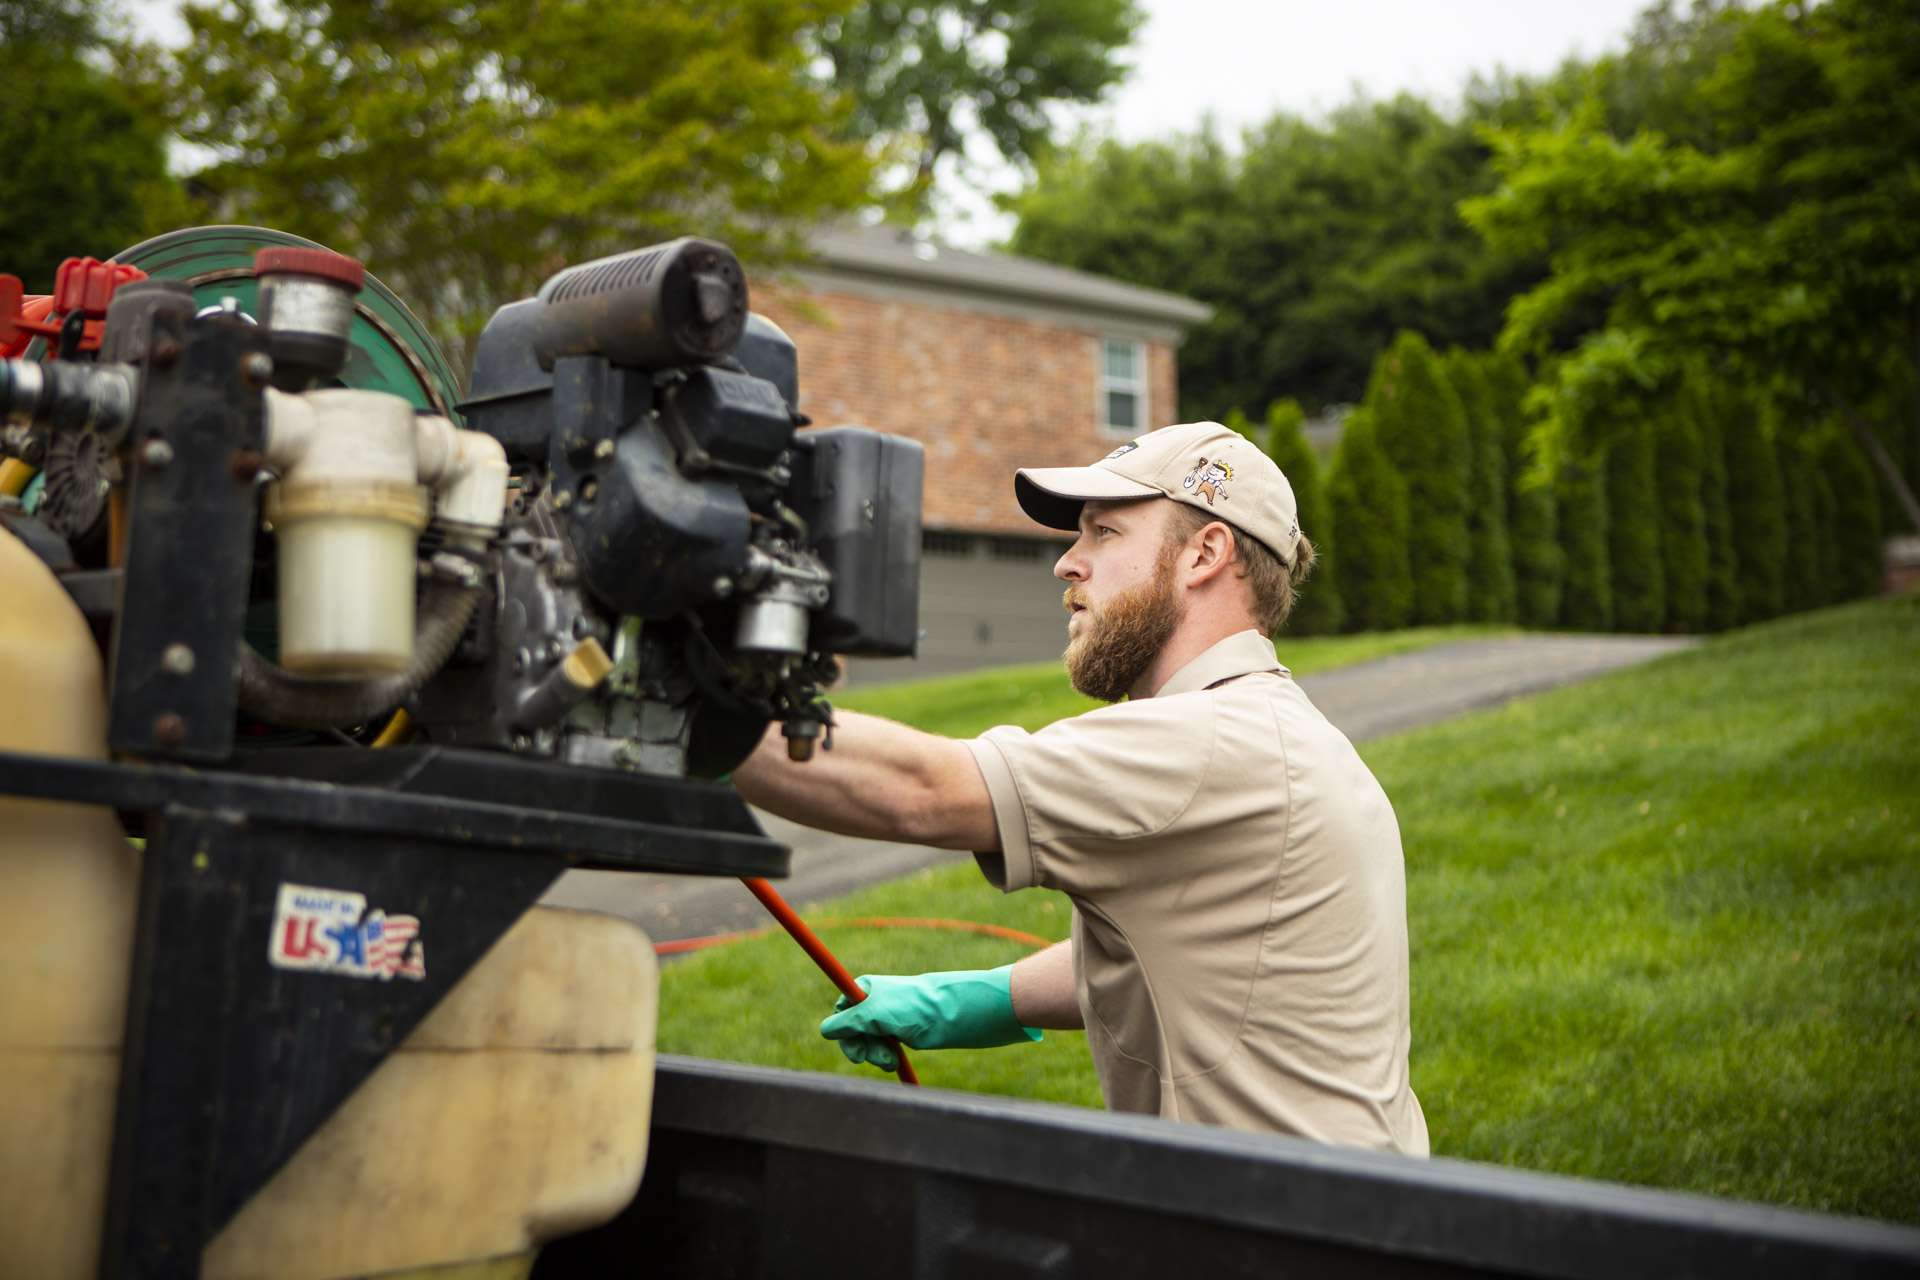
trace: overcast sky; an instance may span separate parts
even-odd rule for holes
[[[1501,67],[1518,72],[1545,73],[1571,54],[1589,57],[1619,47],[1645,0],[1140,0],[1148,19],[1132,54],[1134,73],[1108,106],[1085,113],[1087,121],[1130,141],[1192,129],[1210,112],[1228,136],[1278,110],[1317,115],[1350,99],[1356,90],[1382,98],[1406,89],[1439,102],[1452,101],[1469,75]],[[955,201],[946,232],[962,242],[999,237],[1009,228],[991,212],[983,196]],[[171,44],[181,39],[177,0],[131,0],[141,26]],[[1013,174],[991,174],[990,186],[1012,186]]]
[[[1107,106],[1083,113],[1086,122],[1130,141],[1196,129],[1209,112],[1227,138],[1279,110],[1319,116],[1361,93],[1380,99],[1407,90],[1440,104],[1452,103],[1473,72],[1549,72],[1570,56],[1590,57],[1621,47],[1644,0],[1139,0],[1148,18],[1132,53],[1133,73]],[[1003,238],[1011,224],[993,212],[983,193],[972,200],[957,192],[944,230],[962,243]],[[989,176],[989,186],[1007,190],[1016,176],[1002,171]]]

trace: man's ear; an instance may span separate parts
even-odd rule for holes
[[[1235,557],[1237,550],[1233,531],[1222,521],[1213,521],[1203,527],[1189,540],[1187,558],[1189,583],[1196,586],[1209,580],[1225,570]]]

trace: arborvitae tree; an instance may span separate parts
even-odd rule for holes
[[[1835,505],[1834,540],[1837,568],[1834,599],[1851,599],[1874,594],[1880,589],[1882,578],[1880,527],[1880,478],[1851,435],[1842,429],[1826,433],[1820,453],[1822,469],[1831,487]]]
[[[1560,622],[1568,628],[1587,631],[1608,631],[1614,626],[1609,551],[1606,454],[1603,450],[1591,457],[1567,459],[1556,480],[1562,551],[1566,558]]]
[[[1319,462],[1303,431],[1305,415],[1296,401],[1286,398],[1270,405],[1266,414],[1264,449],[1289,479],[1294,493],[1301,530],[1313,542],[1317,556],[1312,575],[1301,589],[1287,627],[1290,632],[1305,635],[1338,633],[1344,620],[1334,525]]]
[[[1702,373],[1689,376],[1681,400],[1681,411],[1690,421],[1700,440],[1700,489],[1707,548],[1707,568],[1705,628],[1710,631],[1722,631],[1738,624],[1741,608],[1741,586],[1734,544],[1727,475],[1725,434],[1721,410],[1721,395]]]
[[[1635,412],[1635,420],[1616,438],[1608,453],[1608,553],[1615,629],[1644,633],[1660,631],[1666,620],[1666,579],[1660,539],[1660,498],[1656,477],[1656,443],[1651,422],[1643,413]]]
[[[1839,602],[1841,569],[1837,539],[1838,506],[1823,456],[1825,445],[1823,432],[1815,431],[1795,442],[1799,449],[1795,482],[1806,487],[1816,541],[1813,563],[1803,576],[1814,579],[1808,584],[1808,604],[1810,608]]]
[[[1466,614],[1469,547],[1467,513],[1471,463],[1465,411],[1424,337],[1404,331],[1376,362],[1363,405],[1371,418],[1381,447],[1407,483],[1412,556],[1414,623],[1442,624],[1460,621]]]
[[[1660,540],[1666,583],[1666,630],[1690,634],[1706,628],[1709,609],[1708,588],[1709,562],[1700,433],[1682,397],[1675,396],[1657,425],[1657,479],[1661,517]]]
[[[1409,556],[1410,523],[1407,484],[1382,449],[1369,415],[1363,407],[1347,419],[1328,487],[1333,524],[1338,534],[1342,600],[1350,630],[1381,630],[1406,626],[1412,615],[1413,590]]]
[[[1730,517],[1740,588],[1739,622],[1744,625],[1775,617],[1784,611],[1785,560],[1788,553],[1787,515],[1775,445],[1757,406],[1741,397],[1728,397],[1722,418],[1729,484]]]
[[[1527,427],[1523,406],[1527,385],[1526,370],[1515,357],[1494,354],[1485,367],[1490,406],[1500,429],[1506,475],[1507,521],[1515,587],[1515,619],[1525,627],[1550,628],[1558,623],[1564,562],[1558,543],[1556,498],[1551,483],[1536,473],[1532,456],[1526,445]]]
[[[1467,517],[1469,542],[1467,618],[1480,622],[1513,622],[1515,615],[1515,587],[1506,511],[1507,472],[1501,423],[1497,420],[1483,358],[1458,347],[1449,351],[1442,366],[1465,409],[1471,449],[1471,472]]]
[[[1821,580],[1820,566],[1823,531],[1819,528],[1812,488],[1804,481],[1808,467],[1802,438],[1807,431],[1804,423],[1795,422],[1788,410],[1776,406],[1768,415],[1781,472],[1787,533],[1787,549],[1782,562],[1784,612],[1798,612],[1826,604],[1827,583]]]

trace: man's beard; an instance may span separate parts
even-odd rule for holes
[[[1070,639],[1063,658],[1072,686],[1084,695],[1111,703],[1123,699],[1153,663],[1182,621],[1182,613],[1170,573],[1171,557],[1164,557],[1149,583],[1120,595],[1098,611],[1088,610],[1080,631]],[[1086,603],[1076,586],[1063,595],[1066,603]]]

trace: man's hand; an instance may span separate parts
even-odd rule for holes
[[[898,1069],[897,1056],[885,1041],[889,1036],[915,1049],[981,1048],[1040,1040],[1042,1032],[1022,1026],[1013,1011],[1010,965],[992,970],[938,972],[911,976],[860,976],[856,982],[869,993],[864,1001],[852,1005],[844,995],[836,1003],[837,1012],[821,1022],[822,1036],[839,1042],[843,1054],[854,1063],[869,1063],[889,1072]]]

